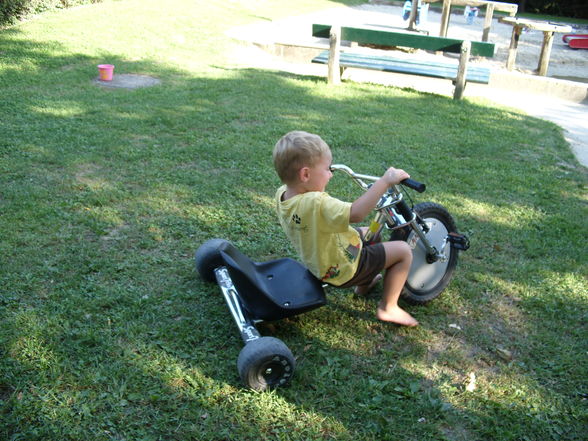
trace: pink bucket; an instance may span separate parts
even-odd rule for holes
[[[113,75],[114,65],[108,64],[100,64],[102,65],[98,65],[99,75],[99,79],[102,81],[112,81],[113,77]]]

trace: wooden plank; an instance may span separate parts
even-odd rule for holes
[[[416,60],[400,58],[377,56],[367,54],[347,53],[343,52],[340,56],[340,65],[346,67],[362,68],[387,72],[392,72],[410,74],[453,80],[457,77],[458,65],[449,63],[434,62],[423,60]],[[473,67],[469,66],[465,76],[466,81],[487,84],[490,78],[490,69],[481,67]],[[312,62],[322,64],[328,64],[329,51],[324,51],[312,60]]]
[[[341,39],[366,44],[407,47],[432,51],[438,51],[456,53],[460,53],[461,47],[463,40],[450,38],[429,36],[416,33],[410,33],[387,31],[363,28],[345,27],[341,27]],[[493,43],[472,41],[471,54],[475,56],[479,56],[494,57],[495,46]],[[317,24],[313,24],[313,36],[318,37],[329,38],[329,34],[331,25]]]

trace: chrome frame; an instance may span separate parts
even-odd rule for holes
[[[239,299],[238,292],[229,274],[228,270],[224,265],[214,270],[217,282],[221,290],[233,318],[240,332],[242,339],[246,344],[252,341],[259,339],[261,336],[254,325],[254,321],[246,317]]]
[[[396,205],[403,200],[403,195],[398,185],[393,185],[388,190],[381,198],[376,207],[376,214],[369,228],[368,233],[365,238],[368,242],[382,232],[380,231],[385,227],[391,230],[402,228],[408,225],[419,237],[426,249],[428,254],[440,260],[446,260],[447,256],[436,249],[430,242],[423,231],[419,226],[416,220],[416,215],[413,211],[412,219],[408,220],[404,219],[395,209]],[[333,171],[342,171],[354,180],[353,181],[365,191],[369,189],[370,185],[365,183],[364,180],[375,182],[380,179],[380,177],[356,173],[348,166],[341,164],[334,164],[329,168]]]

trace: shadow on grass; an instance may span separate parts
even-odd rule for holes
[[[577,392],[584,378],[577,355],[586,353],[585,296],[574,274],[582,270],[582,221],[585,210],[580,193],[584,180],[556,127],[509,111],[379,86],[350,84],[332,90],[320,79],[259,70],[211,69],[205,72],[184,72],[147,61],[133,62],[109,54],[108,59],[124,72],[154,75],[162,80],[161,86],[133,91],[105,89],[93,84],[98,59],[75,54],[63,55],[58,43],[5,42],[0,49],[14,65],[2,72],[2,137],[0,141],[0,228],[12,234],[1,241],[3,297],[0,303],[3,381],[0,387],[4,424],[0,434],[10,439],[83,439],[90,433],[97,439],[141,438],[146,439],[509,439],[580,438],[583,425]],[[292,387],[275,393],[256,394],[239,389],[235,363],[240,347],[236,330],[215,286],[206,285],[195,277],[190,256],[200,243],[212,237],[226,237],[256,260],[293,255],[274,217],[272,195],[278,183],[271,166],[272,145],[282,134],[295,128],[318,133],[331,145],[335,159],[372,175],[388,164],[398,165],[429,185],[432,198],[448,206],[462,229],[473,233],[474,248],[464,255],[453,285],[443,297],[427,307],[411,309],[424,326],[410,331],[377,323],[373,317],[374,302],[355,299],[347,293],[331,294],[331,305],[301,317],[264,328],[290,345],[300,364]],[[501,386],[467,396],[462,377],[478,368],[489,381],[500,376]],[[339,178],[330,185],[333,194],[349,200],[358,195]],[[495,347],[500,343],[514,350],[516,359],[509,364],[496,360]],[[548,290],[565,279],[570,298],[550,296]],[[457,336],[446,329],[453,320],[463,320],[467,331]],[[521,383],[520,389],[512,389],[505,379]],[[508,222],[509,208],[521,219]],[[557,357],[561,346],[572,355]]]

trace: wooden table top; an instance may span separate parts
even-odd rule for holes
[[[518,26],[525,27],[529,29],[542,31],[547,32],[572,32],[572,27],[568,25],[565,25],[530,19],[513,17],[500,17],[499,22],[507,24],[514,26]]]

